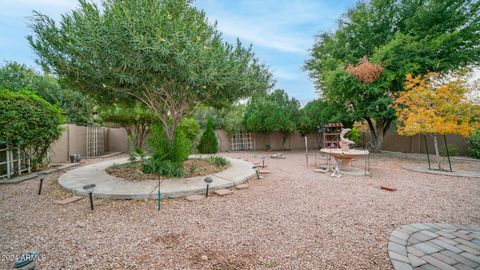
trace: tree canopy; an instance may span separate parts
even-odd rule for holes
[[[379,150],[385,134],[395,116],[395,111],[391,106],[394,100],[394,94],[403,90],[403,83],[407,74],[425,74],[429,72],[444,72],[471,65],[478,65],[480,61],[480,47],[477,42],[480,38],[480,2],[475,0],[426,0],[422,1],[416,0],[374,0],[367,2],[361,2],[344,14],[339,20],[337,31],[320,33],[312,49],[311,56],[305,65],[322,97],[345,111],[354,120],[365,119],[368,123],[375,146],[373,150]],[[357,64],[364,56],[375,64],[380,64],[383,70],[378,79],[370,83],[364,83],[347,72],[348,65]]]
[[[343,122],[344,126],[349,126],[353,123],[349,120],[348,116],[344,115],[341,109],[339,109],[334,106],[328,101],[321,99],[316,99],[307,103],[300,111],[300,115],[299,120],[297,124],[297,129],[302,136],[309,133],[313,133],[318,132],[320,127],[328,123]]]
[[[145,140],[149,132],[149,126],[154,123],[155,119],[154,115],[142,103],[138,102],[132,105],[118,104],[114,104],[110,106],[103,106],[100,112],[100,117],[102,121],[108,125],[125,128],[130,140],[135,148],[141,148],[144,146]]]
[[[270,94],[263,96],[254,98],[249,101],[245,110],[243,121],[247,130],[248,131],[266,134],[270,134],[277,131],[284,133],[284,143],[290,134],[296,130],[296,126],[299,116],[299,111],[300,105],[299,101],[294,98],[290,99],[287,93],[281,89],[277,89]]]
[[[9,62],[0,68],[0,88],[4,88],[16,92],[24,90],[32,91],[50,103],[56,105],[61,108],[65,116],[65,121],[82,125],[95,123],[93,112],[96,105],[93,99],[78,92],[73,91],[67,88],[62,87],[55,78],[46,74],[40,74],[27,66],[14,62]]]
[[[464,84],[461,80],[456,80],[436,85],[434,79],[438,80],[440,76],[433,74],[429,74],[425,76],[414,76],[408,75],[405,84],[406,90],[400,94],[396,101],[396,107],[399,124],[397,128],[399,134],[411,136],[418,134],[457,134],[467,138],[480,126],[480,106],[468,102],[465,95],[467,90]]]
[[[399,134],[403,135],[430,134],[433,138],[438,169],[441,169],[440,158],[436,134],[457,134],[467,138],[480,126],[480,106],[470,103],[466,98],[467,89],[464,81],[458,79],[454,80],[442,78],[437,74],[430,74],[423,76],[417,76],[407,75],[405,86],[405,91],[400,93],[396,101],[396,106],[399,124],[397,128]]]
[[[35,12],[32,18],[32,27],[35,35],[27,38],[39,57],[38,61],[46,70],[50,70],[70,86],[98,95],[102,101],[109,102],[133,98],[141,101],[150,109],[161,122],[169,144],[173,143],[175,131],[182,118],[189,114],[194,107],[201,103],[220,106],[251,95],[255,92],[264,92],[272,86],[271,74],[266,67],[257,60],[251,48],[246,48],[238,41],[234,46],[224,42],[215,25],[209,23],[204,12],[198,10],[187,0],[173,0],[101,1],[101,6],[81,0],[78,8],[70,14],[64,14],[59,24],[45,15]]]

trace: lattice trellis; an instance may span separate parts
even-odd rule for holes
[[[253,148],[252,137],[252,133],[248,133],[243,131],[240,132],[235,134],[231,137],[231,150],[234,151],[239,151],[252,150]]]
[[[93,157],[100,156],[104,154],[104,128],[100,127],[91,126],[87,126],[87,137],[86,148],[87,158],[89,157]]]
[[[29,157],[25,151],[25,150],[17,147],[17,148],[0,149],[0,178],[9,178],[20,175],[23,173],[31,173],[31,166]]]

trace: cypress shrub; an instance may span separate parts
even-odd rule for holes
[[[213,119],[209,117],[206,128],[200,140],[198,147],[198,151],[201,153],[205,153],[212,154],[217,153],[218,149],[218,144],[213,125]]]

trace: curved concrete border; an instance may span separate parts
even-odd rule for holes
[[[412,171],[424,173],[440,175],[448,176],[463,177],[480,177],[480,171],[472,171],[458,170],[451,172],[448,171],[430,170],[426,167],[424,165],[408,164],[402,167],[406,169]]]
[[[82,167],[71,170],[60,176],[59,183],[63,188],[77,195],[86,196],[83,186],[89,184],[96,184],[93,194],[96,198],[117,199],[157,199],[158,185],[158,180],[148,180],[135,182],[126,180],[107,174],[105,169],[115,164],[123,164],[128,162],[128,158],[121,158],[123,159],[111,160]],[[211,175],[213,182],[210,186],[210,190],[228,188],[245,182],[256,175],[253,164],[243,160],[225,157],[230,162],[231,166],[225,170]],[[206,188],[204,181],[204,176],[196,177],[176,179],[165,179],[161,181],[160,189],[162,198],[172,198],[204,193]]]
[[[424,224],[414,224],[404,225],[394,230],[390,235],[388,243],[388,251],[391,262],[395,270],[432,269],[476,269],[480,268],[480,226],[476,225],[467,226],[455,224],[438,224],[426,223]]]

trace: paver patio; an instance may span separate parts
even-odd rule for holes
[[[449,224],[412,224],[402,226],[391,233],[388,246],[389,254],[392,264],[395,270],[420,270],[439,269],[443,270],[468,269],[480,269],[480,226],[468,226]]]

